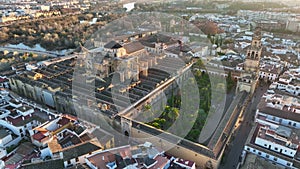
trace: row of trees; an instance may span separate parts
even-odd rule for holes
[[[273,2],[234,2],[226,9],[231,10],[237,11],[240,10],[264,10],[270,8],[283,8],[287,6],[279,3]]]
[[[0,54],[0,71],[4,71],[11,70],[11,66],[17,63],[27,63],[33,61],[40,61],[45,60],[49,58],[48,56],[35,54],[31,53],[20,53],[15,55],[11,53],[5,55],[1,53]]]
[[[172,126],[175,121],[179,120],[185,120],[191,117],[181,117],[184,116],[191,116],[194,120],[190,121],[180,122],[184,125],[188,125],[187,123],[193,122],[193,124],[189,124],[193,127],[189,131],[185,131],[185,138],[194,142],[197,142],[201,131],[204,125],[209,111],[211,106],[211,88],[210,79],[208,75],[204,73],[194,72],[195,79],[195,83],[197,83],[200,99],[200,103],[195,103],[199,105],[199,111],[193,114],[188,114],[184,112],[180,112],[180,106],[182,100],[180,95],[171,96],[168,100],[168,105],[164,109],[160,116],[152,121],[147,123],[148,124],[156,128],[164,130],[168,130],[170,126]],[[201,60],[197,64],[197,66],[204,66]],[[151,111],[151,106],[147,105],[144,107]],[[194,96],[189,96],[185,99],[193,99]],[[192,103],[192,100],[188,101]]]
[[[236,84],[235,80],[233,80],[231,72],[229,72],[227,78],[219,77],[214,77],[213,83],[218,84],[216,89],[212,89],[211,80],[208,74],[204,73],[199,70],[195,70],[197,71],[193,71],[194,79],[197,84],[200,98],[199,106],[199,110],[194,114],[190,114],[185,112],[180,108],[181,100],[183,95],[177,95],[173,96],[168,99],[167,106],[164,107],[164,110],[158,118],[154,118],[154,121],[146,123],[156,128],[164,130],[168,130],[173,124],[175,122],[183,120],[182,125],[187,125],[186,123],[192,122],[192,127],[185,136],[185,138],[194,142],[198,142],[198,139],[202,129],[204,126],[209,112],[213,112],[216,111],[215,108],[211,107],[212,102],[212,98],[217,99],[212,103],[217,104],[225,101],[221,93],[226,94],[223,92],[231,92]],[[194,64],[194,68],[205,68],[205,66],[200,59]],[[153,109],[150,105],[146,105],[144,108],[150,113]],[[185,116],[191,116],[194,120],[188,121],[184,121],[184,119],[188,119],[190,117],[182,117]],[[190,99],[187,101],[192,102],[193,96],[189,95],[187,99]],[[212,90],[214,90],[217,92],[212,93]],[[153,113],[152,116],[153,118],[153,114],[160,114],[158,113]]]
[[[169,98],[168,101],[168,106],[167,104],[164,108],[164,110],[158,118],[155,118],[153,121],[146,123],[154,127],[159,129],[166,130],[173,124],[180,115],[179,110],[181,102],[180,95],[175,95],[177,96],[171,96],[170,100]],[[150,111],[151,111],[151,105],[150,108],[148,104],[144,107]]]
[[[211,105],[211,84],[209,76],[205,73],[201,73],[201,71],[194,71],[194,76],[196,80],[198,86],[199,94],[200,98],[199,109],[197,114],[195,123],[193,125],[192,129],[190,130],[185,138],[189,140],[194,142],[198,142],[198,138],[207,118]],[[200,59],[197,64],[198,65],[203,65],[202,61]]]
[[[53,18],[31,22],[28,22],[20,24],[13,24],[7,27],[2,27],[0,31],[0,44],[5,44],[10,43],[14,44],[23,43],[29,46],[32,46],[38,43],[43,47],[49,50],[59,50],[73,48],[79,46],[79,43],[83,43],[97,30],[107,22],[98,22],[97,24],[91,25],[87,23],[80,23],[81,19],[91,20],[94,15],[90,14],[83,14],[81,15],[72,16],[68,16],[61,18]],[[109,14],[106,19],[109,21]]]
[[[165,2],[149,4],[150,3],[136,3],[135,6],[135,10],[140,11],[144,11],[142,12],[149,11],[159,11],[167,13],[192,13],[217,13],[221,11],[219,9],[218,11],[215,4],[205,0],[203,1],[199,1],[195,0],[193,1],[177,1],[176,4],[175,4],[171,2]],[[188,9],[188,7],[198,7],[198,9]]]

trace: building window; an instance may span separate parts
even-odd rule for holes
[[[290,125],[291,125],[291,122],[287,123]]]
[[[274,161],[277,161],[277,159],[278,158],[274,157]]]
[[[288,163],[287,162],[287,166],[290,166],[292,164]]]
[[[267,153],[266,158],[269,158],[269,155]]]
[[[77,162],[79,161],[78,157],[74,160]]]
[[[261,152],[258,152],[259,155],[261,155]]]
[[[67,163],[68,165],[71,164],[70,160],[68,160]]]
[[[267,147],[267,144],[264,144],[265,147]]]
[[[275,150],[278,150],[277,146],[276,148],[275,146]]]
[[[247,146],[247,150],[250,151],[250,148],[248,147]]]
[[[253,151],[254,152],[256,152],[255,148]]]
[[[296,125],[296,123],[293,123],[294,128]]]

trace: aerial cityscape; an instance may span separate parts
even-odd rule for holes
[[[0,0],[0,169],[253,169],[300,169],[300,1],[289,0],[95,0]]]

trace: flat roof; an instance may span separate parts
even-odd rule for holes
[[[0,139],[2,139],[11,134],[8,133],[10,132],[7,132],[4,128],[0,128]]]
[[[24,112],[34,109],[32,107],[25,105],[22,106],[17,108],[17,110],[19,110],[20,112]]]
[[[241,169],[247,169],[251,168],[260,169],[285,169],[285,167],[277,165],[275,165],[270,162],[251,153],[248,153],[246,156],[245,162],[242,166]]]

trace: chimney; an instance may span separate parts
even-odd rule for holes
[[[144,69],[142,72],[143,76],[146,76],[147,78],[148,74],[148,69]]]
[[[182,51],[183,45],[182,47],[182,43],[179,39],[178,42],[178,43],[180,47],[180,51]]]
[[[183,56],[183,52],[181,51],[180,50],[179,56]]]
[[[23,122],[25,119],[23,115],[22,118]]]
[[[149,60],[148,63],[148,68],[151,68],[153,64],[153,60]]]
[[[125,72],[120,72],[120,81],[123,82],[125,81]]]

